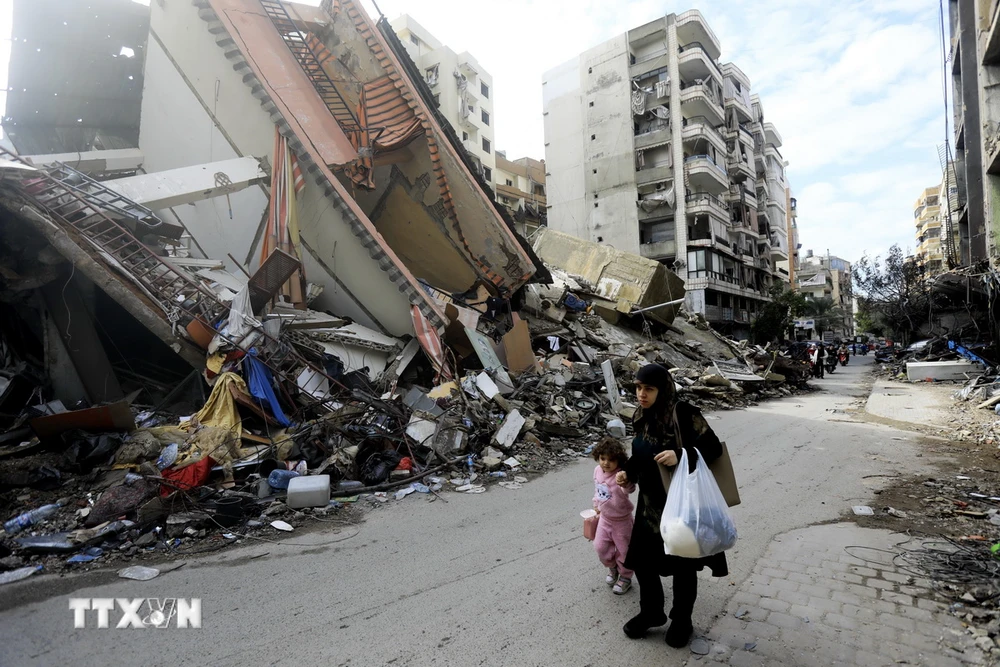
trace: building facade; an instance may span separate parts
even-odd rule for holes
[[[952,77],[955,151],[954,156],[954,173],[957,192],[958,215],[954,220],[959,240],[959,265],[970,265],[996,256],[996,237],[1000,227],[1000,93],[997,89],[1000,82],[1000,3],[987,0],[948,0],[951,35],[949,63]]]
[[[700,11],[666,15],[597,46],[543,75],[543,96],[549,227],[668,264],[686,283],[688,309],[703,313],[716,327],[733,335],[747,335],[751,321],[765,302],[779,262],[788,262],[786,185],[778,131],[765,121],[759,100],[750,94],[750,80],[734,63],[718,64],[721,46]]]
[[[798,267],[796,289],[804,295],[808,301],[818,301],[826,298],[831,300],[833,308],[839,308],[841,317],[829,323],[828,329],[833,331],[835,338],[845,339],[854,336],[854,302],[852,288],[851,265],[847,260],[831,255],[817,256],[811,250],[807,250]]]
[[[914,206],[914,212],[916,244],[914,256],[917,264],[925,275],[929,276],[934,275],[946,270],[947,266],[943,253],[942,238],[943,233],[940,200],[940,185],[925,188]]]
[[[509,212],[519,233],[529,238],[540,226],[546,225],[545,162],[526,157],[508,161],[504,152],[498,151],[495,156],[496,164],[495,178],[496,182],[494,188],[497,202]]]
[[[493,78],[469,52],[457,53],[437,39],[410,16],[403,15],[394,20],[390,24],[431,89],[441,114],[449,122],[465,148],[479,168],[485,181],[495,189],[496,181],[495,173]]]

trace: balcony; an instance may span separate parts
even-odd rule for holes
[[[754,209],[757,209],[757,200],[754,192],[748,189],[737,186],[731,186],[725,195],[726,201],[731,205],[738,205],[741,201],[741,191],[743,195],[742,200],[748,206]]]
[[[663,242],[648,243],[640,245],[640,255],[645,258],[657,261],[675,257],[676,253],[676,241],[661,241]]]
[[[744,88],[749,90],[752,86],[750,81],[746,74],[736,65],[732,61],[719,66],[723,73],[724,77],[735,79]]]
[[[729,207],[724,201],[713,195],[706,193],[695,193],[685,196],[685,210],[687,215],[692,215],[705,214],[713,216],[724,222],[729,222]]]
[[[640,79],[645,75],[656,70],[662,69],[668,67],[670,55],[669,49],[663,48],[636,58],[636,62],[631,65],[629,72],[633,80]]]
[[[676,16],[676,26],[678,41],[682,44],[696,42],[701,43],[713,60],[717,60],[721,54],[721,49],[719,41],[699,10],[688,10]]]
[[[752,119],[751,111],[742,98],[737,96],[725,98],[725,105],[727,109],[733,109],[737,114],[741,122],[746,122]]]
[[[668,124],[666,122],[658,128],[643,133],[635,136],[634,141],[634,146],[636,150],[651,148],[669,143],[672,137],[671,131]]]
[[[727,149],[725,140],[708,118],[701,116],[700,117],[686,118],[683,120],[682,141],[687,142],[694,141],[698,139],[704,139],[711,144],[721,153],[725,153]]]
[[[689,185],[698,191],[720,195],[729,189],[729,179],[725,170],[714,162],[709,155],[696,155],[685,158],[684,168]]]
[[[765,122],[763,126],[765,141],[767,143],[773,144],[776,148],[782,146],[782,140],[781,136],[776,129],[773,123]]]
[[[723,79],[722,74],[717,65],[700,42],[692,42],[680,48],[678,59],[679,70],[682,80],[688,80],[699,79],[706,80],[714,77],[719,83]]]
[[[668,165],[652,165],[636,172],[636,183],[639,185],[646,185],[671,180],[673,179],[673,167]]]
[[[727,157],[727,166],[730,177],[734,179],[752,179],[756,176],[756,172],[754,168],[749,162],[744,160],[737,156],[731,155]]]
[[[681,97],[682,110],[686,117],[704,116],[714,125],[720,125],[724,123],[724,112],[718,101],[716,94],[707,84],[690,84],[682,86]]]

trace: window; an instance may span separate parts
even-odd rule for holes
[[[430,86],[434,86],[438,83],[439,65],[435,65],[430,67],[425,70],[425,79],[426,83]]]
[[[594,102],[592,101],[590,102],[589,103],[589,107],[594,107]]]
[[[603,238],[602,236],[598,236],[596,241],[600,243],[603,242]]]
[[[596,135],[594,134],[591,135],[591,141],[596,140]]]
[[[485,136],[482,140],[482,150],[488,154],[491,152],[491,143]]]
[[[462,133],[462,137],[463,141],[465,141],[469,139],[469,135],[468,132],[463,131]]]
[[[512,187],[513,185],[513,183],[511,179],[505,179],[506,181],[506,185]]]
[[[489,167],[484,167],[483,170],[484,179],[488,182],[492,182],[492,171]]]
[[[488,126],[490,125],[490,115],[485,109],[481,109],[481,117],[484,124]]]
[[[488,85],[482,82],[481,83],[481,93],[483,97],[488,99],[490,94],[490,89]]]
[[[597,174],[597,169],[593,169],[593,174]]]
[[[440,108],[440,93],[438,93],[433,96],[433,100],[436,107]]]
[[[418,46],[420,45],[420,41],[418,37],[415,34],[411,33],[410,36],[410,40],[413,44]]]

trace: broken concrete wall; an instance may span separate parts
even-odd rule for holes
[[[677,275],[658,262],[605,245],[591,242],[549,229],[540,229],[535,241],[535,250],[548,265],[557,267],[572,275],[579,276],[595,285],[597,294],[611,303],[617,312],[625,313],[683,298],[685,293],[683,282]],[[650,310],[648,316],[671,323],[680,305]]]
[[[274,122],[217,42],[199,8],[188,2],[151,4],[150,52],[141,135],[142,147],[147,156],[147,171],[198,164],[213,159],[249,155],[273,159]],[[311,177],[307,177],[305,190],[298,196],[299,220],[304,243],[303,260],[308,279],[324,286],[324,295],[314,304],[394,335],[411,333],[410,302],[352,231],[342,212],[336,209]],[[235,207],[230,221],[225,197],[202,203],[181,214],[189,230],[211,257],[224,258],[230,252],[242,261],[250,256],[255,267],[258,236],[267,200],[259,189],[249,189],[229,197]]]

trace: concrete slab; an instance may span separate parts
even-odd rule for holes
[[[956,388],[952,385],[938,385],[930,383],[915,384],[887,381],[880,381],[875,384],[866,404],[866,411],[871,415],[903,423],[909,423],[927,426],[942,426],[948,424],[951,417],[948,407],[951,402],[951,395]]]

